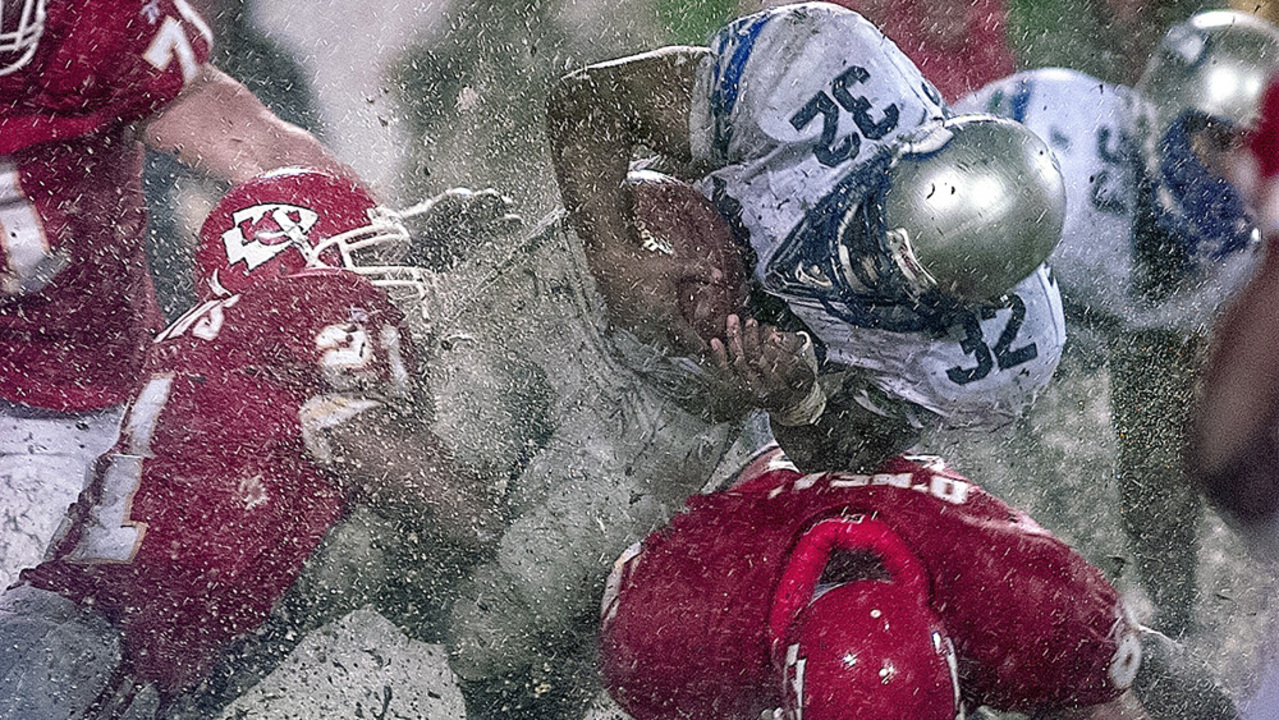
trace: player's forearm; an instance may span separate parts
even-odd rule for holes
[[[1279,427],[1279,311],[1279,262],[1272,247],[1262,269],[1222,318],[1214,332],[1212,350],[1203,377],[1193,429],[1190,461],[1198,480],[1212,499],[1245,521],[1273,514],[1279,507],[1279,463],[1276,459],[1275,435]]]
[[[408,452],[401,456],[386,476],[364,478],[364,495],[374,509],[407,518],[425,518],[436,528],[443,539],[471,551],[482,551],[494,546],[506,526],[497,492],[483,486],[479,477],[468,467],[458,462],[433,434],[423,432],[418,434],[420,444],[410,447]]]
[[[679,310],[680,270],[646,244],[635,227],[632,197],[624,185],[631,161],[642,147],[685,162],[689,156],[688,115],[696,60],[704,50],[695,48],[667,48],[654,52],[589,67],[566,76],[552,90],[547,100],[547,126],[553,164],[570,224],[583,243],[589,266],[607,306],[610,322],[633,332],[643,341],[667,346],[676,353],[687,354],[704,350],[704,344]]]
[[[189,86],[182,96],[146,125],[142,137],[152,149],[174,154],[185,164],[202,173],[234,184],[244,181],[266,171],[287,166],[312,167],[355,179],[355,173],[339,160],[310,133],[278,118],[242,84],[209,64],[204,71],[204,75]]]
[[[547,101],[547,131],[555,173],[571,223],[588,245],[635,241],[635,231],[630,227],[631,209],[622,185],[630,164],[640,146],[683,163],[689,159],[689,115],[697,62],[706,52],[705,48],[671,47],[615,61],[593,65],[565,76],[552,88]]]
[[[442,442],[418,419],[385,406],[362,412],[350,420],[326,431],[326,439],[331,449],[329,467],[342,484],[355,494],[356,499],[383,513],[409,519],[423,519],[435,528],[444,540],[473,551],[484,551],[494,545],[505,527],[500,498],[494,490],[485,487],[476,473],[455,459]]]
[[[615,257],[628,246],[639,244],[629,223],[633,215],[628,196],[622,188],[630,160],[641,142],[637,128],[628,118],[620,89],[610,73],[588,68],[562,78],[547,97],[547,128],[553,166],[570,224],[585,244],[588,257],[608,265],[621,265]]]

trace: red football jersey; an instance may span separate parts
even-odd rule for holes
[[[113,451],[99,458],[93,482],[70,512],[69,530],[55,544],[54,559],[24,573],[23,580],[97,607],[122,629],[128,656],[140,677],[170,692],[188,687],[204,677],[225,641],[259,625],[296,577],[304,561],[344,509],[345,496],[309,455],[301,414],[322,424],[343,421],[341,400],[406,395],[414,358],[401,313],[368,280],[341,270],[316,270],[281,278],[244,293],[202,304],[165,331],[149,353],[146,375],[130,405],[120,439]]]
[[[835,0],[837,4],[860,13],[873,23],[911,59],[949,103],[1016,71],[1016,57],[1006,38],[1008,9],[1004,0],[974,0],[962,3],[940,3],[923,0]]]
[[[781,706],[781,684],[770,660],[769,616],[774,594],[796,540],[813,524],[828,517],[861,514],[889,525],[921,559],[932,586],[930,604],[954,642],[965,699],[1009,711],[1073,703],[1094,704],[1116,698],[1131,681],[1139,654],[1118,593],[1098,570],[1027,517],[940,464],[893,459],[875,475],[826,474],[804,475],[775,463],[730,491],[693,497],[668,526],[645,539],[638,553],[620,558],[605,599],[601,648],[602,668],[610,693],[636,719],[754,717],[764,710]]]
[[[96,410],[124,402],[137,377],[160,318],[144,253],[146,221],[142,184],[142,147],[132,127],[174,100],[207,61],[211,47],[209,29],[184,0],[50,0],[46,26],[31,64],[0,81],[0,399],[61,411]]]

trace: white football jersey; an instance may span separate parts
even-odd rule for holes
[[[1016,419],[1033,401],[1036,394],[1049,382],[1060,360],[1066,334],[1060,295],[1047,267],[1042,266],[1013,289],[1003,307],[966,312],[941,339],[926,332],[898,332],[855,326],[834,318],[818,305],[791,304],[791,309],[820,336],[824,334],[823,326],[835,324],[834,330],[846,337],[846,342],[826,344],[826,361],[866,369],[877,386],[888,394],[915,403],[940,416],[948,427],[996,427]]]
[[[701,189],[747,233],[756,257],[755,276],[762,283],[773,256],[797,227],[851,181],[879,151],[906,133],[948,115],[940,95],[896,46],[860,15],[831,4],[815,3],[781,7],[736,20],[717,35],[699,73],[690,121],[694,157],[718,169],[702,181]],[[944,335],[865,328],[835,317],[819,304],[793,300],[788,305],[825,342],[827,362],[866,369],[884,392],[928,409],[952,426],[997,425],[1016,417],[1049,380],[1059,359],[1065,336],[1060,299],[1056,286],[1042,268],[1018,285],[1007,307],[986,314],[971,313]]]
[[[1156,301],[1139,291],[1140,271],[1135,251],[1134,222],[1137,212],[1141,168],[1138,131],[1144,101],[1130,88],[1109,84],[1073,70],[1050,68],[1019,73],[993,83],[954,104],[957,112],[985,112],[1022,122],[1050,146],[1058,160],[1066,183],[1067,209],[1062,239],[1048,261],[1069,304],[1117,320],[1125,327],[1195,330],[1209,326],[1219,306],[1245,282],[1255,261],[1255,247],[1197,269],[1173,293]]]
[[[710,54],[699,71],[690,122],[693,157],[719,169],[712,173],[725,194],[741,206],[741,220],[758,259],[757,276],[792,229],[858,165],[903,133],[944,115],[941,97],[903,53],[872,24],[854,12],[824,2],[782,6],[736,20],[714,36]],[[702,186],[709,196],[711,179]]]

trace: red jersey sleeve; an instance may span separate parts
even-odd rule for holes
[[[145,119],[176,98],[185,86],[199,75],[211,55],[212,37],[209,27],[186,0],[71,0],[50,4],[44,32],[32,64],[0,81],[0,96],[14,100],[0,103],[0,156],[42,143],[84,136],[104,128]]]

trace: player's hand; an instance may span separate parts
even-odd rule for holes
[[[417,266],[442,269],[466,257],[473,248],[485,240],[514,232],[523,226],[523,219],[514,212],[514,201],[493,189],[475,191],[465,188],[453,188],[421,202],[401,212],[401,217],[412,237],[409,263]]]
[[[757,406],[773,413],[784,413],[806,402],[816,388],[817,368],[810,340],[801,333],[783,332],[772,326],[761,326],[755,319],[748,319],[743,323],[736,314],[728,316],[723,339],[711,339],[711,353],[715,364],[735,381],[740,390],[753,398]]]

